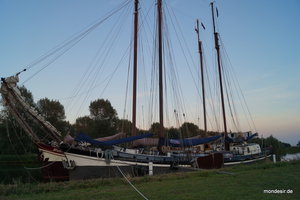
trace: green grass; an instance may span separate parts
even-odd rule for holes
[[[24,154],[20,155],[12,154],[3,154],[1,155],[0,153],[0,162],[14,161],[17,162],[23,161],[28,162],[28,161],[32,162],[36,162],[37,160],[37,156],[38,158],[37,154],[33,154],[34,153],[30,154]]]
[[[24,182],[22,183],[29,182],[34,182],[41,179],[41,175],[40,170],[29,170],[25,168],[36,168],[40,167],[40,163],[37,158],[37,154],[25,154],[23,155],[0,155],[0,184],[17,183]]]
[[[256,164],[230,167],[219,170],[206,170],[188,173],[172,174],[168,174],[150,177],[147,176],[143,177],[131,178],[132,183],[149,199],[178,200],[186,199],[205,200],[212,199],[212,200],[259,199],[300,199],[300,161],[293,161],[295,162],[273,164],[264,162]],[[117,200],[122,200],[143,199],[131,187],[124,179],[116,178],[112,179],[100,179],[81,181],[75,181],[55,183],[33,184],[0,185],[0,200],[7,200],[16,199],[25,200],[41,200],[64,200],[68,199],[85,200],[104,200],[108,199]],[[293,190],[293,194],[264,194],[263,189],[289,189]]]

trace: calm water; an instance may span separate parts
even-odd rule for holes
[[[300,153],[295,153],[297,154],[286,154],[286,155],[281,157],[281,161],[289,161],[296,160],[300,160]]]

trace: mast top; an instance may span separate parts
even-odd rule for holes
[[[210,5],[211,5],[212,15],[213,23],[213,27],[214,33],[218,33],[216,32],[215,23],[214,10],[214,2],[211,2]]]

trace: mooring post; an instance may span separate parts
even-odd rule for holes
[[[276,163],[276,156],[277,155],[273,154],[273,163]]]
[[[152,176],[153,174],[153,162],[149,162],[149,176]]]

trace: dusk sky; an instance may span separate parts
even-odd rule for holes
[[[300,0],[220,0],[215,2],[219,12],[217,20],[217,29],[221,36],[222,46],[226,49],[230,62],[226,60],[224,55],[224,64],[229,64],[235,74],[248,106],[255,124],[255,130],[265,137],[272,135],[282,141],[295,145],[300,139],[300,6]],[[20,75],[20,83],[25,85],[33,94],[35,101],[45,97],[52,99],[59,100],[65,107],[67,119],[73,122],[78,116],[88,115],[88,106],[91,101],[100,98],[109,99],[117,111],[120,118],[124,117],[130,119],[131,105],[131,99],[127,97],[127,103],[125,107],[125,94],[126,90],[130,40],[132,36],[133,0],[129,4],[88,35],[72,48],[48,66],[51,59],[29,69]],[[12,76],[40,57],[94,23],[106,16],[108,12],[119,6],[124,0],[13,0],[0,0],[0,77]],[[179,121],[191,121],[203,128],[203,124],[199,120],[202,116],[201,102],[194,83],[193,78],[198,82],[197,69],[199,59],[197,51],[197,42],[194,28],[197,17],[206,26],[206,30],[201,30],[201,36],[205,50],[206,66],[211,73],[215,72],[214,52],[210,4],[209,0],[165,0],[166,19],[168,38],[174,44],[171,48],[174,53],[178,78],[174,79],[166,75],[167,80],[178,82],[182,91],[182,99],[172,100],[172,93],[170,88],[166,101],[170,101],[165,112],[171,112],[175,109],[186,114],[186,118]],[[157,121],[157,116],[150,118],[148,109],[151,80],[151,67],[153,36],[155,32],[153,22],[155,10],[155,2],[150,0],[140,0],[141,24],[140,38],[139,71],[138,108],[138,127],[147,128],[152,122]],[[167,127],[176,126],[176,117],[171,113],[165,119]],[[241,131],[249,131],[247,123],[241,118]],[[88,84],[84,73],[90,74],[90,80],[94,83]],[[222,130],[222,123],[219,127],[209,126],[210,129]],[[179,26],[178,33],[173,28],[174,24]],[[131,83],[129,83],[128,96],[131,94]],[[47,65],[47,67],[35,75],[40,69]],[[72,99],[76,94],[79,100]],[[157,108],[157,104],[152,107]],[[124,115],[124,106],[126,110]]]

